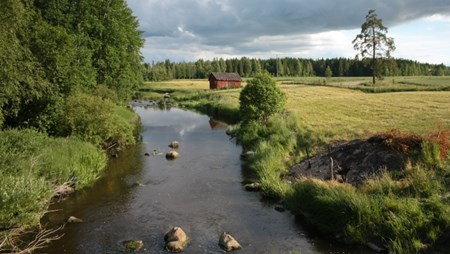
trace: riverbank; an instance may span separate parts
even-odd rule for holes
[[[73,191],[79,190],[90,186],[103,174],[107,161],[107,153],[116,154],[115,150],[121,149],[126,145],[134,143],[133,132],[137,131],[140,124],[138,116],[131,110],[127,109],[96,97],[98,103],[93,101],[84,101],[85,112],[75,105],[72,109],[78,110],[72,114],[68,113],[68,117],[73,116],[72,121],[77,125],[77,129],[72,131],[72,135],[67,137],[51,137],[44,133],[29,129],[19,130],[15,129],[0,131],[0,248],[0,252],[18,252],[24,249],[32,250],[37,246],[32,243],[19,241],[22,232],[40,230],[40,219],[47,211],[47,207],[58,199],[63,197],[66,193],[60,193],[62,189]],[[94,114],[104,108],[97,105],[103,103],[108,109],[100,114]],[[97,131],[93,132],[86,133],[90,128]],[[43,243],[47,240],[44,236]]]
[[[382,177],[357,187],[332,181],[302,180],[291,182],[279,177],[288,173],[289,167],[339,140],[349,141],[355,138],[368,138],[372,134],[396,128],[405,132],[414,132],[424,136],[438,129],[446,132],[450,127],[449,102],[450,92],[411,92],[376,94],[366,94],[348,89],[325,87],[312,87],[297,85],[285,85],[281,88],[288,94],[287,113],[273,118],[266,126],[252,125],[239,129],[237,133],[245,149],[254,151],[255,155],[246,160],[247,165],[258,175],[263,195],[282,201],[289,209],[329,238],[351,243],[375,245],[381,248],[386,248],[395,253],[414,253],[426,250],[450,231],[450,207],[448,196],[450,192],[448,186],[450,171],[447,154],[438,160],[418,159],[414,160],[398,171],[383,174]],[[238,108],[239,90],[215,91],[201,91],[200,85],[191,85],[199,96],[190,98],[196,101],[202,100],[214,101],[219,108],[223,99],[228,107]],[[436,159],[436,143],[431,142],[418,152]],[[174,92],[188,93],[184,90],[175,88]],[[442,136],[444,140],[448,143],[448,136]],[[173,81],[166,86],[172,88]],[[160,90],[164,84],[158,84]]]

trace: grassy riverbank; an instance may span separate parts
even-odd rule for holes
[[[0,210],[0,224],[2,228],[25,227],[31,227],[39,224],[39,220],[45,212],[56,187],[65,183],[73,183],[76,190],[90,185],[99,177],[106,164],[106,154],[91,144],[79,140],[75,138],[52,138],[32,130],[11,130],[0,132],[0,167],[2,168],[0,180],[0,192],[2,196]]]
[[[280,176],[286,173],[289,166],[306,157],[307,151],[313,153],[322,150],[325,144],[357,138],[366,138],[373,134],[396,129],[408,133],[416,133],[427,137],[430,132],[450,130],[450,92],[444,91],[434,92],[430,91],[400,92],[409,85],[398,82],[394,93],[367,93],[348,87],[341,87],[328,81],[326,86],[317,86],[284,79],[277,82],[289,98],[285,115],[273,117],[267,126],[249,125],[239,131],[242,144],[246,150],[256,151],[256,155],[247,161],[248,166],[257,174],[262,184],[262,192],[265,196],[281,199],[292,212],[302,217],[307,224],[311,225],[327,236],[352,243],[365,244],[372,241],[387,245],[393,253],[413,253],[425,250],[444,235],[450,233],[450,202],[449,198],[450,168],[448,158],[437,159],[439,151],[438,146],[426,141],[406,168],[397,172],[386,173],[379,180],[372,180],[361,186],[357,187],[332,181],[302,180],[293,183],[283,180]],[[214,104],[218,109],[225,108],[233,108],[238,115],[240,89],[230,90],[208,91],[208,81],[185,81],[146,83],[146,89],[150,91],[170,89],[175,98],[182,95],[182,101],[191,100],[181,105]],[[450,83],[450,77],[439,78],[413,77],[408,80],[418,86],[444,86]],[[358,79],[334,81],[332,82],[365,82]],[[444,136],[445,143],[448,147],[448,136]],[[384,86],[388,83],[388,77],[385,84],[380,84],[377,88]]]
[[[67,137],[51,137],[44,133],[29,129],[15,129],[0,131],[0,252],[19,252],[24,249],[33,250],[34,246],[23,246],[18,239],[22,233],[17,233],[15,229],[27,230],[36,228],[55,194],[59,186],[66,185],[76,190],[90,186],[101,176],[107,161],[107,151],[116,150],[135,142],[133,133],[140,125],[139,117],[131,110],[95,96],[83,94],[69,98],[67,102],[71,109],[65,112],[66,124],[60,125],[61,129],[69,130],[71,135]],[[38,245],[45,244],[45,236]]]

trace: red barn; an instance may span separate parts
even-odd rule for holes
[[[242,79],[238,73],[225,73],[213,72],[209,75],[210,89],[232,88],[242,87],[241,86]]]

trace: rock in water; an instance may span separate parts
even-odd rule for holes
[[[171,151],[167,153],[166,154],[166,159],[171,160],[175,159],[179,157],[179,153],[175,151]]]
[[[244,187],[247,191],[260,191],[262,187],[261,183],[257,182],[251,182],[253,183],[245,184]]]
[[[122,242],[122,244],[125,250],[125,252],[139,252],[144,246],[143,241],[139,240],[128,240],[130,241],[126,241]]]
[[[221,236],[219,240],[219,246],[228,252],[236,250],[241,249],[241,246],[231,235],[224,232]]]
[[[84,221],[74,216],[70,216],[67,221],[69,223],[80,223]]]
[[[173,227],[169,232],[168,231],[164,237],[166,250],[174,252],[179,252],[183,251],[186,246],[188,245],[189,239],[184,231],[179,227]]]
[[[170,147],[174,149],[179,148],[179,142],[177,141],[173,141],[169,144],[169,148]]]

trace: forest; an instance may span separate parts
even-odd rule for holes
[[[176,79],[202,79],[207,78],[210,72],[237,72],[243,77],[253,77],[261,72],[266,71],[277,77],[297,77],[326,76],[326,69],[331,70],[332,76],[337,77],[372,76],[372,70],[368,62],[355,59],[343,58],[322,59],[282,58],[259,59],[243,57],[239,58],[228,59],[216,58],[212,60],[206,60],[200,59],[194,62],[181,62],[177,63],[166,60],[162,62],[144,63],[144,79],[147,81],[158,81]],[[381,76],[425,76],[429,75],[436,76],[450,75],[450,68],[443,64],[435,65],[437,64],[420,63],[416,61],[403,59],[391,59],[383,63]]]
[[[65,104],[68,97],[83,93],[96,94],[103,98],[107,97],[116,102],[129,99],[142,80],[141,65],[142,57],[139,51],[143,44],[137,21],[125,1],[49,0],[5,0],[0,2],[0,59],[0,86],[0,124],[5,128],[25,127],[37,129],[53,135],[64,136],[71,134],[70,126],[64,126]]]
[[[138,22],[124,0],[109,1],[69,0],[1,0],[0,5],[0,195],[0,253],[29,253],[45,245],[50,238],[42,237],[46,230],[38,225],[52,198],[62,193],[58,189],[77,190],[93,184],[103,174],[107,161],[107,153],[135,142],[133,132],[140,121],[133,111],[127,109],[125,104],[132,96],[142,81],[142,57],[139,51],[143,45],[142,32],[138,30]],[[36,239],[24,242],[20,236],[34,230],[44,232],[37,232]]]

